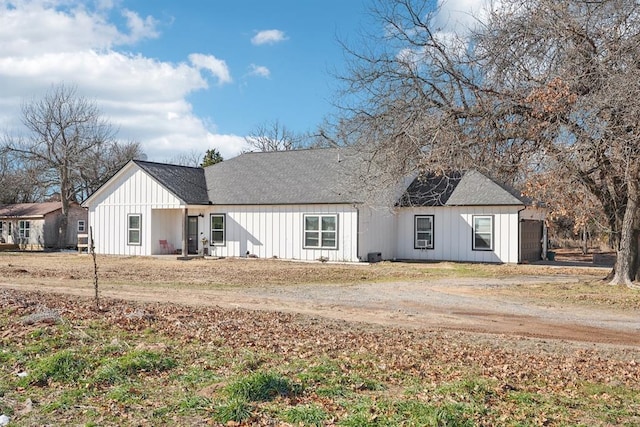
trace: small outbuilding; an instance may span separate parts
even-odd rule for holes
[[[0,243],[17,245],[21,250],[39,250],[51,248],[59,248],[59,236],[60,222],[62,215],[62,202],[43,202],[41,203],[32,203],[12,204],[0,206]],[[76,203],[72,203],[69,211],[66,241],[66,247],[74,247],[78,244],[77,233],[87,233],[88,219],[86,210]]]

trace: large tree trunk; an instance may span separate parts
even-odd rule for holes
[[[640,217],[638,198],[638,183],[634,180],[629,180],[628,187],[628,197],[623,221],[620,233],[620,243],[617,251],[617,255],[613,278],[610,283],[613,285],[625,285],[631,287],[638,287],[632,283],[636,278],[638,270],[638,237],[639,235],[638,224]]]
[[[67,247],[67,239],[68,219],[70,207],[70,187],[69,168],[66,161],[65,161],[60,171],[61,182],[60,187],[60,195],[62,208],[61,209],[61,217],[59,225],[58,244],[59,249],[63,249]]]

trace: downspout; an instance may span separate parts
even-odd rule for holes
[[[526,204],[521,210],[520,208],[517,212],[518,230],[518,242],[517,246],[518,252],[518,258],[517,263],[519,264],[522,262],[521,257],[521,253],[522,231],[522,227],[521,225],[522,223],[520,215],[522,211],[526,210]]]
[[[360,242],[360,211],[357,205],[355,204],[352,206],[355,208],[356,212],[356,257],[361,261],[363,261],[359,254]]]
[[[188,255],[187,235],[188,233],[188,209],[186,206],[183,210],[183,223],[182,244],[182,252],[181,256],[185,259]]]

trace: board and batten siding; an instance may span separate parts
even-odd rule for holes
[[[167,238],[152,232],[153,209],[180,209],[184,207],[183,202],[134,164],[130,164],[127,170],[122,170],[120,176],[100,189],[91,204],[89,211],[89,225],[93,226],[94,241],[97,253],[117,255],[150,255],[154,253],[158,244],[158,239]],[[127,245],[127,219],[129,214],[141,214],[141,245]],[[182,235],[181,229],[177,229],[177,233],[172,231],[173,235]],[[180,214],[175,212],[174,217],[180,218]]]
[[[369,207],[363,206],[359,208],[359,256],[362,261],[368,261],[368,253],[380,253],[383,260],[393,260],[396,256],[396,233],[397,229],[396,212],[387,207]]]
[[[497,263],[518,263],[519,228],[518,219],[518,211],[523,207],[519,206],[457,206],[428,208],[430,207],[401,208],[398,216],[397,255],[398,259]],[[494,246],[492,251],[473,250],[472,246],[473,236],[473,217],[479,215],[493,215],[493,240]],[[414,249],[414,219],[416,215],[434,215],[434,249]]]
[[[206,217],[210,218],[209,214],[225,214],[225,245],[209,246],[209,254],[214,256],[235,257],[244,257],[247,253],[262,258],[274,258],[300,260],[317,260],[321,258],[331,261],[358,261],[357,247],[358,211],[353,206],[344,204],[328,205],[275,205],[217,206],[208,209]],[[305,214],[336,214],[338,219],[337,249],[304,249],[304,218]],[[210,220],[205,226],[209,238],[211,237]]]

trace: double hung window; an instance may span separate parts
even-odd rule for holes
[[[141,214],[129,214],[127,220],[128,221],[127,228],[127,245],[141,245]]]
[[[21,220],[18,222],[19,230],[19,237],[22,239],[29,239],[30,235],[30,221],[26,220]]]
[[[487,216],[473,216],[473,250],[493,250],[493,229],[494,217],[489,215]]]
[[[419,249],[433,249],[434,247],[433,235],[434,225],[434,215],[415,215],[414,232],[414,248]]]
[[[211,233],[210,244],[214,246],[224,246],[226,237],[225,234],[225,214],[210,214],[211,229]]]

